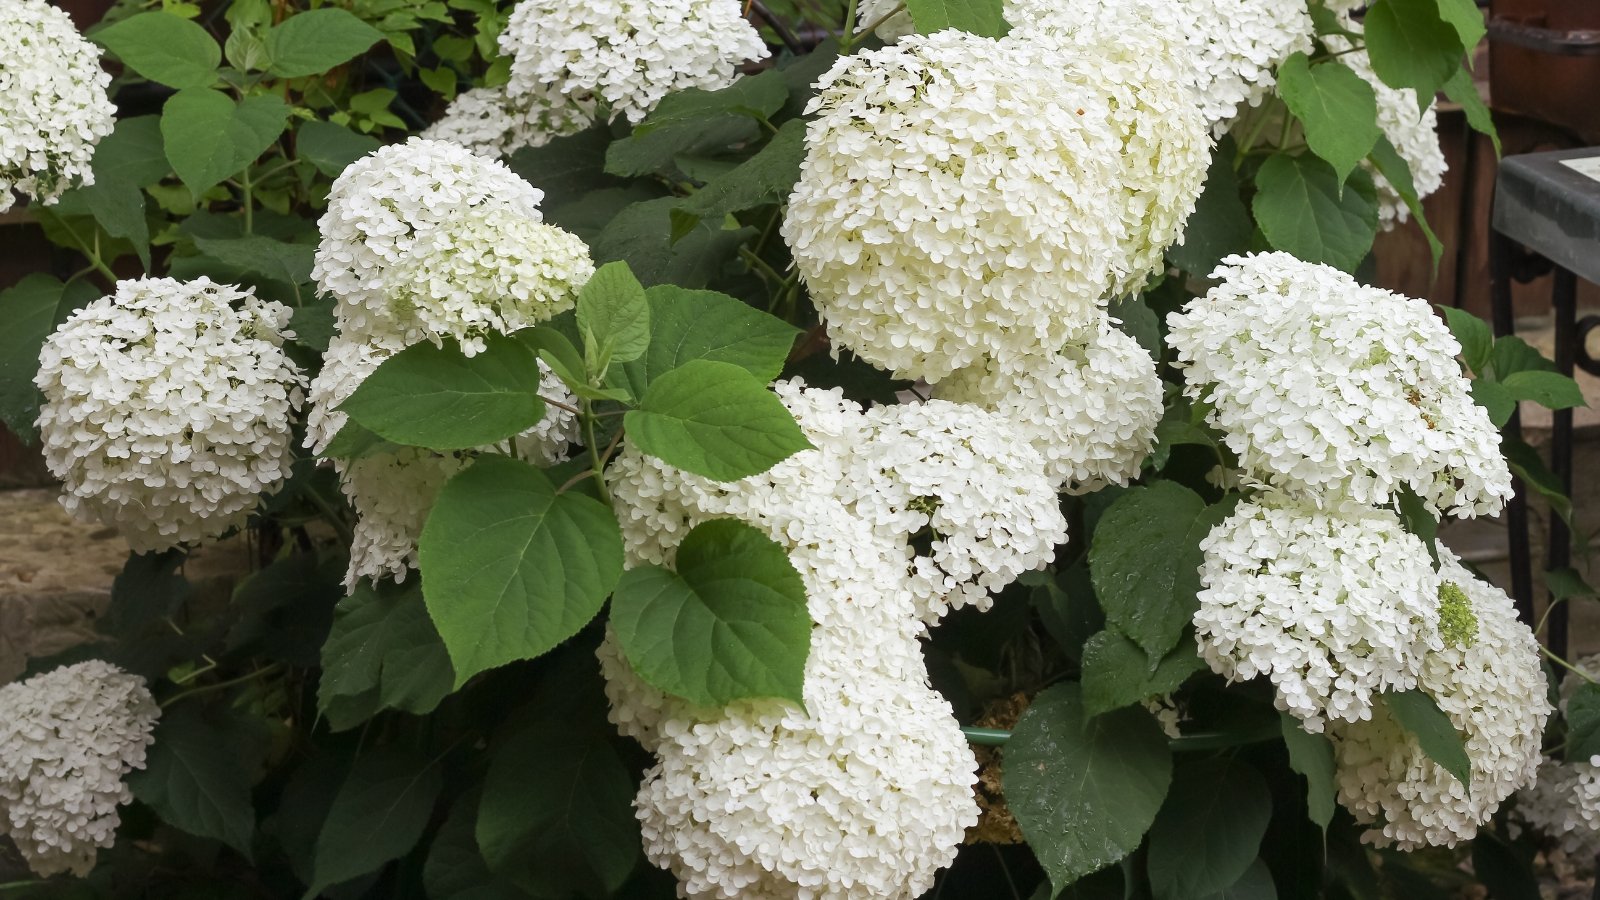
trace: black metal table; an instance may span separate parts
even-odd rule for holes
[[[1600,363],[1586,352],[1584,337],[1600,325],[1600,316],[1590,315],[1578,320],[1576,313],[1576,279],[1600,283],[1600,147],[1510,156],[1500,162],[1496,184],[1490,240],[1492,322],[1496,335],[1513,334],[1512,281],[1528,281],[1553,271],[1554,361],[1558,370],[1571,377],[1576,367],[1600,376]],[[1526,484],[1515,481],[1516,496],[1506,508],[1513,597],[1524,620],[1533,625],[1531,558]],[[1552,412],[1551,470],[1569,497],[1572,489],[1573,409],[1563,409]],[[1547,570],[1570,566],[1572,538],[1565,521],[1552,510],[1549,526]],[[1566,656],[1569,618],[1564,604],[1550,611],[1546,644],[1556,655]],[[1520,439],[1522,430],[1519,412],[1506,425],[1505,434]]]

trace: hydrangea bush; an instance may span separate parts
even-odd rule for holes
[[[93,640],[0,687],[0,890],[19,896],[550,898],[1453,897],[1472,878],[1509,897],[1536,890],[1529,862],[1538,849],[1600,847],[1600,687],[1580,662],[1557,695],[1534,628],[1436,538],[1440,518],[1498,515],[1515,484],[1549,485],[1536,453],[1498,433],[1519,403],[1581,404],[1576,386],[1519,339],[1367,283],[1374,241],[1421,212],[1444,172],[1431,99],[1442,92],[1493,133],[1461,61],[1483,34],[1475,8],[1457,0],[1345,0],[852,2],[382,0],[120,3],[84,37],[43,0],[0,0],[0,139],[0,207],[20,201],[72,264],[0,292],[0,416],[41,447],[72,515],[117,528],[133,549]],[[255,566],[223,603],[187,583],[188,553],[242,535]],[[1566,571],[1551,576],[1568,597],[1588,590]]]

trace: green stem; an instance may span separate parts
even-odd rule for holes
[[[855,28],[857,11],[857,0],[847,0],[844,28],[840,41],[841,55],[845,55],[850,52],[856,37],[856,32]]]
[[[1267,114],[1267,109],[1265,105],[1258,110],[1259,117],[1252,125],[1244,140],[1237,145],[1237,151],[1232,167],[1236,173],[1240,168],[1244,160],[1264,129],[1270,118]]]
[[[160,702],[159,706],[164,709],[182,699],[220,690],[272,674],[281,669],[281,665],[276,662],[246,675],[180,692],[171,696]]]
[[[609,506],[611,501],[607,484],[604,475],[605,458],[597,449],[595,426],[596,418],[593,413],[591,401],[585,399],[582,403],[583,408],[581,417],[585,431],[586,445],[590,448],[591,472],[602,500]]]
[[[84,240],[71,225],[64,220],[57,218],[59,222],[72,237],[78,245],[80,250],[89,258],[92,268],[108,278],[113,288],[119,279],[115,272],[111,270],[101,257],[99,245],[99,232],[97,228],[94,234],[94,240],[92,244]]]
[[[335,530],[342,542],[347,545],[353,541],[353,530],[344,521],[334,506],[315,489],[308,488],[305,493],[313,505],[328,523]]]
[[[1600,684],[1586,672],[1576,667],[1562,658],[1541,645],[1540,649],[1548,659],[1573,673],[1578,675],[1591,684]]]
[[[896,4],[893,8],[872,22],[863,27],[862,31],[865,33],[872,33],[890,18],[905,9],[905,3],[901,2]]]
[[[1007,743],[1011,736],[1011,731],[1001,729],[972,727],[962,727],[961,731],[970,743],[983,746],[1002,746]]]
[[[0,884],[0,891],[5,891],[42,885],[46,882],[39,880],[27,880],[25,881],[17,881]]]
[[[253,234],[253,194],[250,165],[246,165],[241,174],[240,182],[245,234],[249,235]]]

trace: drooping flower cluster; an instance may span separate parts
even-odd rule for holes
[[[1335,750],[1339,801],[1362,823],[1372,825],[1362,840],[1377,845],[1413,849],[1424,846],[1450,846],[1472,838],[1504,800],[1533,780],[1540,764],[1540,738],[1551,710],[1537,640],[1529,628],[1518,620],[1513,602],[1503,591],[1474,577],[1456,558],[1441,548],[1441,582],[1465,595],[1476,621],[1475,635],[1468,641],[1450,642],[1423,657],[1417,686],[1437,703],[1463,738],[1471,767],[1469,785],[1464,785],[1425,753],[1414,735],[1404,729],[1381,703],[1367,722],[1329,722]]]
[[[1433,512],[1467,516],[1496,513],[1511,495],[1510,472],[1499,450],[1499,436],[1483,408],[1474,402],[1458,362],[1459,344],[1425,302],[1360,284],[1344,273],[1280,252],[1228,258],[1211,276],[1221,282],[1185,311],[1169,317],[1170,341],[1187,373],[1186,395],[1212,405],[1206,422],[1220,430],[1248,478],[1290,492],[1339,493],[1367,504],[1389,504],[1403,487],[1413,490]]]
[[[0,834],[10,837],[33,872],[42,878],[66,872],[83,877],[93,865],[99,848],[111,848],[119,821],[117,807],[133,799],[122,778],[135,769],[142,769],[159,711],[142,679],[101,661],[93,660],[46,672],[24,681],[0,686]]]
[[[107,93],[111,76],[100,68],[100,49],[81,36],[66,12],[42,0],[0,0],[0,109],[0,213],[12,208],[17,190],[49,206],[74,183],[94,184],[91,163],[97,142],[113,131],[115,109]]]
[[[737,64],[764,59],[769,54],[756,29],[742,17],[740,5],[732,0],[605,0],[597,3],[568,0],[520,0],[499,39],[500,50],[511,60],[510,80],[504,87],[473,89],[457,99],[427,136],[457,140],[475,151],[503,155],[581,130],[597,119],[612,121],[619,115],[636,124],[670,93],[690,88],[720,89],[737,79]]]
[[[322,291],[334,296],[338,331],[311,386],[306,444],[322,453],[348,420],[338,408],[382,362],[413,343],[453,339],[468,356],[484,350],[486,337],[527,328],[573,306],[579,289],[595,271],[586,246],[573,235],[543,222],[538,206],[543,194],[500,163],[474,155],[453,143],[417,139],[383,148],[347,167],[331,188],[313,275]],[[404,449],[336,462],[344,493],[358,512],[346,582],[391,575],[401,579],[416,562],[417,538],[440,488],[471,456]],[[551,401],[544,419],[515,440],[519,456],[546,463],[564,458],[577,430],[571,392],[541,361],[540,395]]]
[[[1076,494],[1089,493],[1111,484],[1124,485],[1136,475],[1153,442],[1155,427],[1163,414],[1162,387],[1154,361],[1134,339],[1103,320],[1087,341],[1068,343],[1059,353],[1025,357],[1020,365],[1005,367],[992,363],[960,370],[936,386],[935,397],[984,405],[1012,423],[1044,458],[1047,475],[1055,487]]]
[[[1001,361],[1060,345],[1095,328],[1113,291],[1140,284],[1191,208],[1204,176],[1206,139],[1200,121],[1166,85],[1108,85],[1104,69],[1131,67],[1140,47],[1112,40],[1074,44],[1043,34],[1016,34],[997,41],[956,31],[944,31],[842,59],[820,80],[806,137],[807,153],[782,230],[833,342],[900,375],[936,381],[987,356]]]
[[[1437,636],[1439,581],[1425,545],[1404,530],[1394,513],[1346,502],[1321,510],[1312,503],[1272,495],[1242,505],[1203,539],[1200,604],[1194,619],[1201,654],[1217,673],[1239,681],[1266,674],[1276,687],[1279,707],[1299,717],[1308,731],[1321,731],[1325,720],[1357,721],[1369,718],[1378,692],[1408,690],[1416,685],[1425,652],[1442,647]]]
[[[1535,781],[1517,795],[1515,810],[1515,822],[1528,826],[1547,838],[1558,843],[1567,854],[1582,859],[1588,859],[1600,854],[1600,755],[1589,759],[1564,762],[1549,757],[1539,762]]]
[[[998,587],[1024,567],[1043,565],[1066,531],[1039,457],[998,418],[972,406],[939,402],[862,411],[839,395],[790,382],[776,388],[813,445],[762,474],[731,484],[711,483],[629,449],[613,465],[613,494],[630,562],[670,563],[675,547],[695,524],[721,516],[746,520],[786,548],[804,583],[815,627],[805,673],[803,711],[783,701],[742,701],[720,710],[697,709],[639,681],[610,637],[600,651],[614,723],[658,755],[636,800],[649,860],[677,874],[684,894],[729,897],[913,897],[928,889],[978,815],[972,792],[975,764],[945,700],[929,688],[918,641],[925,625],[953,603],[979,601],[968,579]],[[929,557],[919,557],[913,540],[926,529],[934,535]],[[929,438],[931,453],[910,453],[907,432]]]
[[[211,538],[244,524],[263,492],[273,491],[288,475],[292,461],[290,421],[302,398],[303,377],[281,348],[290,311],[282,305],[256,298],[250,290],[216,284],[203,277],[189,283],[164,278],[119,281],[114,292],[74,312],[44,343],[35,382],[45,396],[38,422],[47,467],[64,482],[63,505],[71,514],[117,526],[135,551],[151,551]]]

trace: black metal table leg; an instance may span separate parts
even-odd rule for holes
[[[1555,330],[1554,361],[1560,373],[1571,377],[1574,372],[1577,333],[1576,312],[1576,276],[1564,268],[1557,267],[1554,272],[1552,299]],[[1552,415],[1551,467],[1566,496],[1572,497],[1573,409],[1555,410]],[[1569,566],[1571,562],[1571,535],[1567,524],[1553,508],[1549,518],[1548,569],[1553,570]],[[1568,609],[1564,604],[1549,610],[1547,644],[1553,654],[1566,657],[1568,638]],[[1555,603],[1552,595],[1549,602]]]
[[[1532,578],[1526,486],[1514,476],[1512,483],[1514,494],[1504,513],[1506,524],[1510,563],[1511,591],[1520,618],[1531,627],[1535,624],[1532,603]],[[1514,315],[1511,289],[1513,261],[1516,248],[1513,241],[1495,230],[1490,233],[1490,259],[1492,324],[1497,338],[1514,333]],[[1507,439],[1521,440],[1520,412],[1513,412],[1502,432]]]

